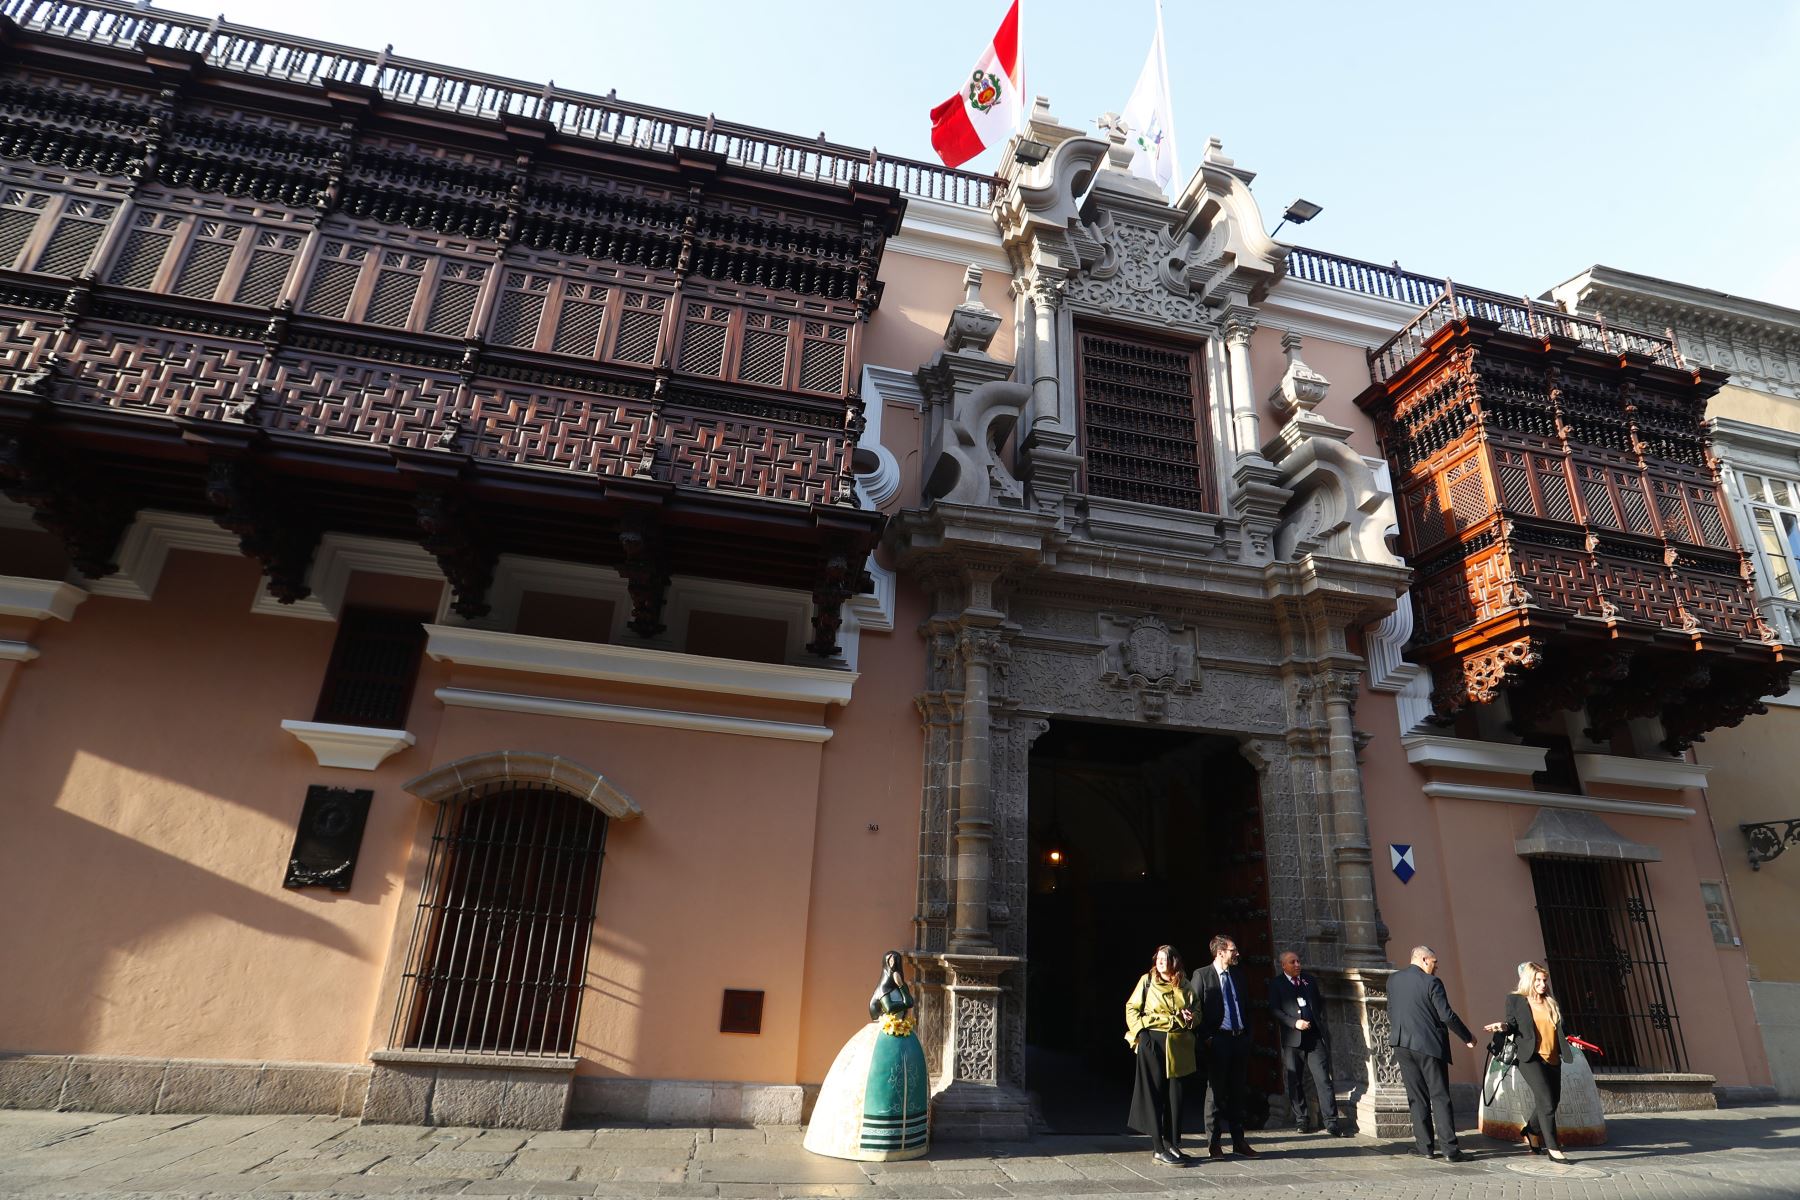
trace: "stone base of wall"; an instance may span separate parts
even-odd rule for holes
[[[1595,1075],[1604,1114],[1717,1109],[1718,1102],[1714,1092],[1716,1076],[1686,1073],[1609,1073]]]
[[[1718,1107],[1773,1105],[1780,1099],[1776,1088],[1771,1086],[1729,1085],[1721,1085],[1713,1089],[1714,1094]]]
[[[610,1120],[685,1125],[800,1125],[809,1107],[803,1086],[714,1081],[636,1079],[601,1076],[579,1076],[574,1080],[573,1113]]]
[[[0,1054],[0,1108],[69,1110],[137,1114],[313,1114],[341,1116],[360,1116],[370,1068],[340,1064],[149,1058],[89,1055]]]
[[[1758,981],[1749,984],[1757,1021],[1772,1075],[1775,1092],[1783,1100],[1800,1099],[1800,983]]]
[[[1024,1094],[1009,1088],[953,1083],[933,1097],[931,1105],[931,1136],[933,1141],[1003,1141],[1026,1140],[1032,1136],[1032,1122],[1028,1099]]]
[[[468,1126],[552,1131],[563,1127],[568,1113],[577,1060],[573,1058],[523,1058],[406,1051],[376,1051],[361,1112],[362,1123]]]

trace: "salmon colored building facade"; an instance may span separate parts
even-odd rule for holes
[[[794,1123],[863,1012],[883,950],[903,949],[916,980],[940,1137],[1084,1127],[1124,1078],[1117,1005],[1154,945],[1233,934],[1254,977],[1292,946],[1326,984],[1338,1081],[1366,1133],[1407,1120],[1386,1032],[1384,978],[1417,942],[1437,947],[1452,999],[1471,1024],[1495,1019],[1517,962],[1548,957],[1573,1029],[1611,1046],[1603,1088],[1616,1106],[1699,1106],[1772,1087],[1764,984],[1796,977],[1717,936],[1708,897],[1753,885],[1723,843],[1715,748],[1767,739],[1793,661],[1752,590],[1737,508],[1698,441],[1720,377],[1664,338],[1271,241],[1243,170],[1215,142],[1174,202],[1128,173],[1126,144],[1060,125],[1042,100],[994,178],[317,43],[101,3],[6,6],[0,48],[12,121],[0,207],[0,904],[0,956],[17,982],[0,1014],[0,1106],[136,1111],[323,1112],[387,1121],[551,1127],[573,1118]],[[1270,1053],[1255,1068],[1261,1094],[1280,1092]]]

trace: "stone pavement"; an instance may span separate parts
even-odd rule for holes
[[[1768,1198],[1800,1196],[1800,1106],[1612,1117],[1609,1146],[1582,1152],[1568,1168],[1471,1134],[1463,1139],[1476,1161],[1456,1165],[1416,1159],[1403,1146],[1265,1131],[1253,1139],[1264,1157],[1171,1169],[1154,1165],[1142,1140],[1122,1137],[1045,1137],[1023,1144],[944,1144],[925,1160],[893,1164],[850,1164],[807,1155],[798,1128],[690,1128],[615,1126],[534,1134],[474,1129],[365,1126],[340,1118],[243,1116],[112,1116],[88,1113],[0,1112],[0,1196],[184,1197],[207,1196],[305,1197],[546,1195],[751,1197],[846,1196],[870,1200],[1023,1196],[1294,1197],[1497,1198]]]

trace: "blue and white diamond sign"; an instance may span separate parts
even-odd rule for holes
[[[1409,882],[1416,872],[1413,847],[1411,844],[1396,844],[1390,844],[1390,857],[1393,872],[1403,884]]]

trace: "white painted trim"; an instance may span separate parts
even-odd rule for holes
[[[117,555],[118,571],[101,579],[81,579],[81,585],[93,595],[148,601],[153,597],[170,550],[182,550],[236,556],[241,554],[239,539],[206,516],[149,510],[139,513],[121,541]]]
[[[0,576],[0,615],[42,620],[52,618],[67,621],[72,620],[75,608],[88,598],[90,593],[83,588],[60,581],[17,576]]]
[[[875,471],[856,476],[856,484],[865,508],[878,509],[897,496],[901,482],[901,473],[896,455],[883,443],[883,414],[889,401],[900,403],[917,411],[923,411],[925,400],[916,378],[912,373],[889,367],[865,364],[860,385],[865,411],[865,425],[857,446],[874,454],[880,463]]]
[[[607,601],[612,604],[612,619],[603,639],[612,643],[624,640],[632,611],[628,585],[614,568],[504,553],[498,561],[494,583],[490,590],[491,612],[476,623],[481,628],[516,629],[523,597],[526,591]],[[440,623],[462,624],[458,618],[440,617]]]
[[[307,578],[313,594],[293,604],[281,604],[259,581],[250,606],[252,613],[329,622],[338,619],[352,571],[443,581],[441,570],[432,556],[415,543],[331,532],[322,538]],[[140,512],[120,544],[117,572],[102,579],[81,581],[90,594],[147,601],[153,598],[170,550],[184,550],[238,557],[242,553],[238,537],[204,516],[153,510]],[[438,609],[440,620],[450,600],[447,585],[441,596]]]
[[[27,662],[39,657],[39,651],[31,644],[23,641],[11,640],[0,640],[0,661]]]
[[[36,532],[48,536],[48,532],[35,522],[30,507],[0,495],[0,528],[6,528]]]
[[[450,602],[450,591],[435,558],[416,543],[341,533],[328,533],[322,538],[307,579],[313,594],[292,604],[283,604],[260,585],[250,609],[255,613],[334,622],[340,617],[351,574],[356,571],[408,578],[435,580],[441,584],[436,619],[443,620]]]
[[[1711,768],[1679,759],[1646,759],[1611,755],[1578,753],[1574,757],[1578,776],[1584,786],[1595,783],[1615,784],[1674,791],[1690,788],[1704,788]]]
[[[469,689],[448,687],[437,689],[435,696],[448,707],[460,707],[658,727],[693,731],[819,743],[829,740],[834,731],[826,726],[655,709]]]
[[[1272,289],[1259,310],[1259,325],[1292,330],[1303,335],[1366,348],[1379,346],[1419,314],[1420,307],[1382,297],[1376,297],[1285,275]],[[1343,381],[1353,392],[1361,389],[1352,381]]]
[[[895,627],[895,606],[897,579],[895,572],[883,567],[871,556],[867,568],[873,583],[871,590],[849,600],[846,605],[846,617],[854,616],[861,629],[890,633]]]
[[[1680,819],[1695,816],[1696,810],[1690,807],[1671,804],[1614,800],[1520,789],[1503,788],[1432,781],[1423,785],[1421,790],[1426,796],[1436,799],[1472,800],[1540,807],[1573,809],[1593,812]]]
[[[407,731],[283,719],[281,728],[291,733],[311,750],[320,766],[372,771],[394,754],[417,743],[415,736]]]
[[[783,657],[787,663],[799,663],[807,657],[806,645],[811,633],[812,600],[809,594],[798,590],[730,582],[705,577],[681,576],[671,581],[664,620],[668,627],[668,636],[679,639],[676,644],[686,647],[693,613],[700,611],[782,622],[785,630]],[[667,654],[671,651],[652,649],[649,654]],[[794,667],[799,670],[818,668]]]
[[[1437,735],[1411,733],[1401,738],[1408,762],[1416,766],[1480,771],[1527,776],[1544,769],[1547,755],[1545,748],[1505,743],[1488,742]]]
[[[1011,276],[1013,269],[1004,252],[998,227],[988,211],[910,196],[900,230],[885,242],[884,257],[901,254],[966,266],[972,262],[984,269]]]
[[[426,653],[434,660],[469,666],[542,675],[597,679],[653,687],[819,704],[848,704],[858,673],[837,669],[760,663],[692,655],[641,647],[590,643],[452,626],[428,625]]]
[[[1407,663],[1404,669],[1411,672],[1395,696],[1399,730],[1404,734],[1427,726],[1436,711],[1431,703],[1432,679],[1429,670]]]

